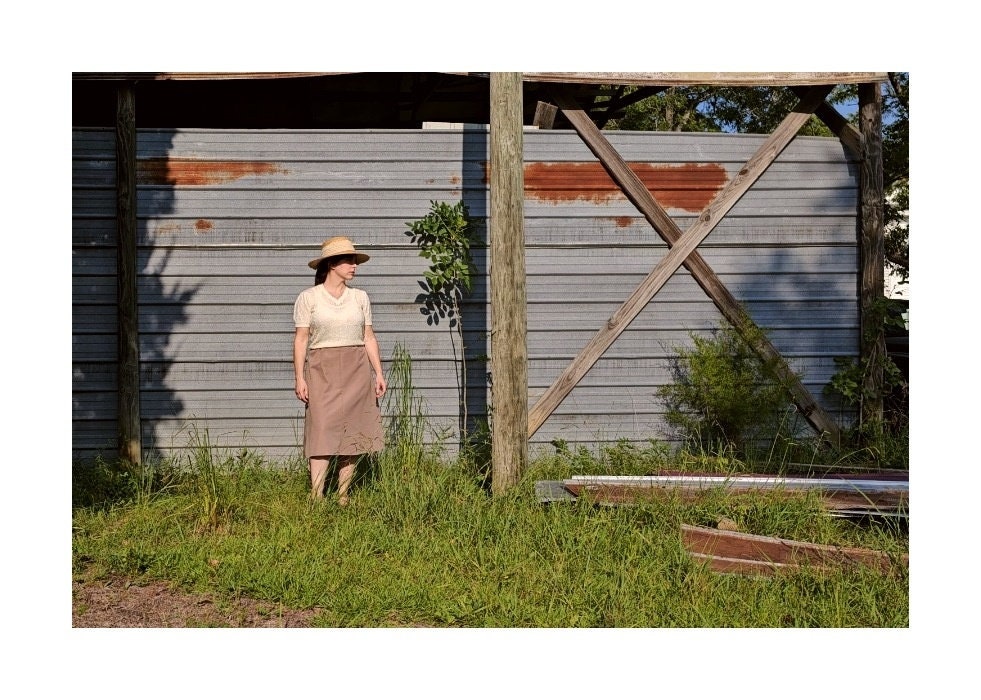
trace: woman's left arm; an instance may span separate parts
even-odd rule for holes
[[[376,397],[379,398],[385,394],[387,390],[387,385],[382,370],[379,347],[371,325],[364,326],[364,342],[365,348],[369,361],[375,373],[375,389]]]

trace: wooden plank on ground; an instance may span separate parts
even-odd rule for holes
[[[703,562],[714,572],[718,573],[752,575],[771,575],[778,572],[799,570],[800,566],[780,563],[707,555],[691,551],[690,556],[697,561]]]
[[[682,524],[681,528],[682,542],[687,551],[707,556],[778,564],[824,568],[835,568],[845,566],[865,566],[884,571],[890,571],[896,564],[888,553],[865,548],[832,546]],[[908,566],[909,558],[907,553],[901,559],[902,563]]]

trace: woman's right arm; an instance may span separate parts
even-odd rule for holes
[[[309,327],[296,327],[295,332],[293,348],[293,360],[295,380],[295,394],[299,400],[308,403],[309,399],[308,388],[304,376],[304,367],[309,336]]]

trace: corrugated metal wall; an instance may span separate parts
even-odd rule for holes
[[[473,216],[486,217],[488,141],[486,128],[438,131],[276,131],[146,130],[138,131],[138,281],[143,450],[165,452],[186,447],[192,430],[220,447],[257,449],[273,459],[296,453],[302,430],[302,411],[292,392],[292,302],[313,277],[307,265],[325,237],[344,233],[372,256],[354,281],[371,295],[385,365],[398,342],[411,354],[416,391],[424,400],[434,432],[457,432],[460,412],[453,335],[444,322],[431,327],[415,301],[426,263],[408,237],[406,224],[427,214],[431,200],[467,203]],[[858,355],[857,169],[835,139],[798,138],[702,244],[700,252],[826,407],[821,392],[835,370],[833,357]],[[575,133],[529,130],[525,134],[525,224],[528,299],[529,401],[531,406],[665,253],[668,247],[613,185]],[[73,458],[116,452],[114,147],[112,131],[73,129]],[[689,344],[689,331],[707,332],[718,326],[722,315],[682,267],[533,437],[532,452],[558,438],[571,444],[670,437],[655,391],[670,380],[668,363],[676,346]],[[762,143],[763,136],[707,134],[607,132],[608,138],[684,229]],[[489,319],[487,250],[476,250],[481,276],[464,312],[469,357],[468,399],[470,417],[486,415]]]

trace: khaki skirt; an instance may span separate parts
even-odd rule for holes
[[[309,402],[306,408],[304,426],[304,453],[307,458],[333,455],[355,455],[378,452],[383,448],[383,433],[379,408],[374,388],[373,375],[364,346],[346,346],[313,349],[309,351],[305,372],[309,393]]]

